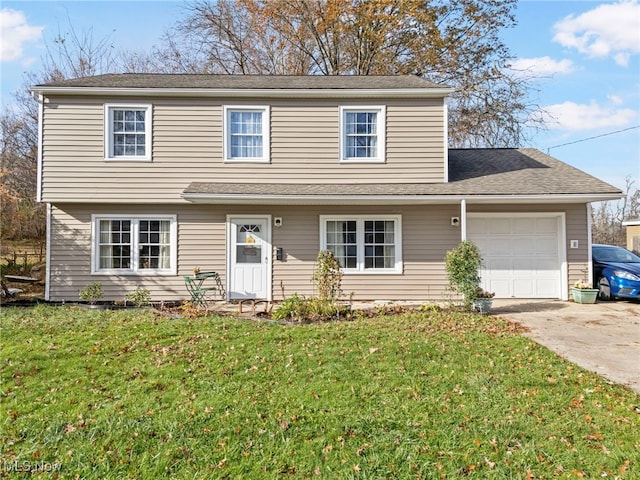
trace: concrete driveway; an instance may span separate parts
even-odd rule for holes
[[[496,299],[493,303],[492,313],[522,324],[530,330],[525,335],[579,366],[599,374],[613,382],[626,385],[640,393],[640,303],[620,301],[591,304],[578,304],[571,302],[555,300],[504,300]]]

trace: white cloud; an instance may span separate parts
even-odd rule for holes
[[[552,76],[556,74],[566,74],[571,72],[574,70],[574,66],[571,61],[566,59],[560,60],[555,60],[548,56],[541,57],[518,59],[512,62],[510,69],[520,74],[533,77],[541,77]]]
[[[579,104],[568,101],[563,103],[551,105],[544,107],[546,113],[545,118],[550,128],[563,130],[576,131],[602,129],[610,129],[612,130],[630,125],[633,122],[637,122],[638,116],[638,112],[629,108],[619,108],[616,106],[603,106],[594,101],[588,104]]]
[[[620,96],[616,95],[607,95],[607,98],[615,105],[621,105],[625,102],[624,101]]]
[[[592,57],[603,57],[612,56],[615,62],[622,66],[627,66],[630,56],[640,52],[640,3],[636,0],[628,0],[617,3],[603,4],[578,16],[570,15],[553,25],[556,32],[554,37],[555,41],[566,47],[573,48]]]
[[[29,25],[23,12],[7,8],[0,9],[0,62],[8,62],[18,60],[24,55],[24,43],[37,41],[41,38],[44,27]]]

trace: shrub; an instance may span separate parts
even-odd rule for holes
[[[95,304],[97,300],[103,297],[103,293],[102,284],[99,282],[93,282],[87,286],[79,292],[79,298],[83,300],[87,301],[91,304]]]
[[[320,299],[333,302],[339,298],[342,293],[341,288],[342,271],[339,262],[331,251],[321,250],[318,254],[314,273],[312,279],[315,282],[318,295]]]
[[[131,303],[137,307],[140,307],[149,305],[151,301],[151,294],[149,290],[144,288],[137,287],[136,290],[130,293],[125,296],[125,302]]]
[[[473,242],[467,241],[463,241],[455,248],[446,253],[445,266],[451,288],[462,295],[465,308],[470,309],[474,300],[477,298],[480,287],[480,281],[479,270],[482,263],[482,258],[478,248]]]
[[[337,301],[342,293],[341,286],[342,273],[340,265],[332,252],[324,250],[318,253],[317,259],[312,280],[316,286],[318,296],[313,298],[306,298],[297,294],[285,299],[272,313],[272,318],[276,320],[317,321],[335,320],[350,315],[350,306],[340,305]]]
[[[343,317],[347,317],[350,312],[350,307],[316,297],[310,298],[294,294],[285,300],[272,312],[272,318],[276,320],[309,321],[322,321],[337,320]]]

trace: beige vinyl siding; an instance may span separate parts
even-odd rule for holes
[[[573,205],[568,208],[566,218],[566,237],[567,251],[568,273],[568,288],[570,289],[578,281],[585,279],[590,282],[592,281],[589,277],[590,269],[588,263],[589,254],[588,235],[588,212],[587,207],[584,203],[583,205]],[[580,246],[576,249],[569,248],[571,240],[578,240]]]
[[[266,102],[262,99],[226,102],[212,99],[108,99],[109,103],[152,104],[152,158],[150,162],[140,161],[104,160],[104,99],[60,97],[47,99],[44,106],[43,127],[43,200],[54,202],[98,202],[183,203],[179,195],[192,182],[351,183],[402,182],[409,178],[414,182],[442,182],[444,178],[444,121],[442,100],[395,100],[386,102],[376,99],[369,102],[332,100],[325,102],[294,99]],[[269,105],[271,114],[271,162],[267,164],[223,161],[223,105]],[[341,163],[339,156],[339,105],[386,105],[386,162],[382,164],[368,163]]]
[[[460,242],[461,228],[450,226],[450,217],[460,215],[460,204],[407,206],[247,206],[185,205],[181,206],[159,205],[69,205],[52,207],[50,300],[77,301],[79,289],[94,281],[102,281],[107,300],[119,300],[138,286],[150,289],[155,300],[181,300],[187,297],[182,276],[190,274],[195,266],[219,272],[226,284],[226,215],[269,215],[283,218],[282,228],[272,228],[273,264],[272,291],[274,300],[279,300],[294,293],[309,295],[315,293],[311,278],[320,243],[319,232],[319,215],[401,215],[403,274],[348,274],[343,277],[342,288],[346,298],[352,293],[355,300],[447,300],[451,298],[444,266],[445,253]],[[124,214],[139,216],[146,214],[176,215],[178,223],[178,276],[91,275],[91,214]],[[468,212],[495,212],[506,213],[529,212],[565,212],[569,286],[582,277],[587,264],[586,205],[468,205]],[[285,254],[285,261],[275,260],[276,247],[283,247]],[[569,249],[569,240],[578,240],[581,248]]]
[[[114,301],[123,300],[124,296],[139,286],[150,290],[155,300],[181,300],[187,297],[183,276],[192,274],[193,268],[198,265],[203,269],[219,271],[224,282],[225,272],[225,216],[205,207],[193,206],[187,208],[141,205],[125,207],[118,205],[86,205],[53,205],[51,214],[50,283],[50,299],[54,301],[78,301],[78,292],[88,284],[97,281],[102,283],[105,294],[104,299]],[[177,215],[178,229],[178,252],[177,257],[178,275],[115,275],[91,274],[91,214],[140,216],[149,215]]]
[[[52,205],[51,212],[50,227],[48,233],[50,240],[50,247],[47,252],[49,267],[47,280],[50,300],[71,301],[78,300],[79,291],[94,280],[90,275],[91,242],[90,215],[73,212],[65,212]]]
[[[344,274],[342,281],[342,289],[346,298],[353,292],[356,300],[414,300],[441,299],[447,283],[443,263],[445,251],[459,243],[460,230],[450,226],[450,216],[457,214],[458,206],[450,205],[427,207],[405,206],[397,208],[381,207],[340,207],[336,206],[316,207],[273,207],[270,214],[283,217],[283,227],[273,230],[273,247],[283,247],[286,257],[286,262],[274,261],[273,295],[276,300],[282,299],[281,281],[287,296],[296,293],[309,295],[314,293],[314,287],[311,281],[315,260],[319,250],[320,215],[339,215],[356,217],[360,215],[401,215],[402,228],[403,274]]]
[[[626,225],[626,235],[627,241],[626,248],[631,251],[635,252],[636,254],[640,253],[640,225]]]
[[[274,254],[272,288],[274,300],[281,300],[283,287],[286,296],[296,293],[308,295],[315,293],[311,278],[320,243],[319,232],[319,215],[360,215],[385,214],[402,216],[404,273],[400,274],[357,274],[344,276],[342,286],[346,297],[353,291],[354,299],[367,300],[435,300],[443,298],[446,287],[446,277],[443,265],[444,253],[459,242],[460,229],[450,226],[450,216],[458,214],[458,206],[362,207],[231,206],[227,208],[218,206],[188,205],[182,207],[138,205],[90,205],[86,204],[52,207],[50,300],[78,300],[78,291],[91,282],[100,281],[103,285],[106,300],[122,300],[126,294],[139,286],[150,289],[155,300],[181,300],[187,297],[182,276],[191,274],[193,267],[218,271],[226,282],[226,248],[225,227],[226,215],[268,215],[283,217],[283,226],[272,230],[272,248],[282,247],[286,255],[285,261],[277,261]],[[145,214],[176,215],[178,223],[178,275],[162,276],[128,275],[91,275],[91,214],[116,214],[141,216]]]

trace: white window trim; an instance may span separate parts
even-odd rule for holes
[[[104,106],[104,152],[105,160],[110,161],[151,161],[152,157],[151,153],[152,145],[151,137],[152,133],[152,104],[126,103],[106,103]],[[114,156],[113,151],[113,110],[118,109],[129,109],[136,110],[145,109],[145,156]]]
[[[386,160],[386,108],[384,105],[376,106],[369,105],[363,106],[347,105],[349,106],[339,106],[340,162],[345,163],[384,163]],[[345,117],[347,112],[373,112],[377,113],[377,127],[378,131],[377,136],[377,157],[346,157],[346,140]]]
[[[349,220],[357,222],[356,232],[357,236],[356,244],[357,246],[357,268],[342,268],[342,272],[347,275],[354,274],[403,274],[402,249],[402,234],[401,215],[320,215],[320,246],[321,250],[327,250],[326,233],[327,235],[326,225],[327,221],[345,221]],[[378,268],[364,268],[364,222],[367,220],[390,220],[394,221],[395,252],[395,264],[394,268],[386,268],[382,269]]]
[[[153,214],[149,215],[139,214],[132,215],[112,214],[92,214],[91,220],[92,224],[91,235],[91,275],[123,275],[146,276],[168,276],[177,274],[177,215],[161,215]],[[128,220],[132,221],[132,229],[131,233],[132,241],[132,248],[131,269],[100,269],[99,264],[99,224],[101,220]],[[138,226],[141,220],[170,220],[170,260],[171,268],[167,269],[137,269],[139,257],[138,238],[139,231]]]
[[[270,163],[270,107],[267,105],[225,105],[223,108],[223,153],[225,162],[263,163]],[[263,153],[262,157],[232,157],[230,145],[231,143],[231,130],[229,126],[229,118],[231,113],[239,111],[261,112],[263,116],[262,121]]]

